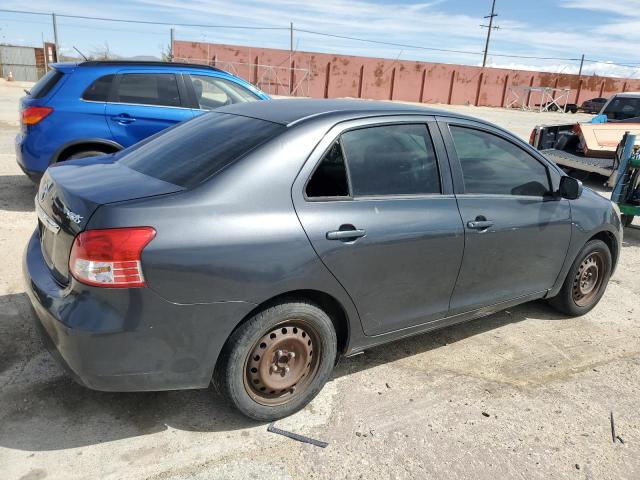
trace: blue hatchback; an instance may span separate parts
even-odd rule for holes
[[[221,106],[244,102],[270,99],[267,95],[249,83],[229,73],[209,66],[160,62],[104,61],[88,61],[81,63],[67,63],[51,64],[52,69],[20,101],[21,131],[16,138],[17,163],[32,180],[38,181],[50,164],[66,160],[113,153],[136,143],[172,125]]]

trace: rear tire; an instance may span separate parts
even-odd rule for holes
[[[290,415],[305,407],[320,391],[331,375],[337,354],[337,341],[335,329],[329,316],[316,305],[305,302],[294,302],[275,305],[256,314],[234,331],[224,347],[214,374],[214,385],[242,414],[259,421],[273,421]]]
[[[79,159],[97,156],[106,155],[107,153],[101,151],[93,150],[88,150],[84,151],[77,152],[64,159],[65,160],[70,160]]]
[[[571,316],[577,316],[584,315],[597,305],[605,291],[611,274],[612,264],[611,252],[606,244],[600,240],[590,240],[585,245],[577,256],[566,277],[562,287],[558,294],[548,301],[553,307],[561,312]]]

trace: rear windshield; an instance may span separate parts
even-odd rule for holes
[[[46,96],[62,77],[64,75],[57,70],[53,69],[47,73],[31,88],[30,92],[31,98],[41,98]]]
[[[279,134],[286,128],[282,125],[257,119],[215,112],[202,115],[168,130],[143,143],[122,152],[119,162],[128,167],[142,173],[173,184],[188,188],[198,184],[261,144]]]

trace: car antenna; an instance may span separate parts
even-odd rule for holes
[[[73,45],[73,49],[77,51],[84,59],[86,61],[88,61],[88,59],[79,49],[74,46]]]

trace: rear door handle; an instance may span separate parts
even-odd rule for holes
[[[132,123],[136,121],[136,119],[132,117],[127,114],[121,114],[110,118],[112,119],[112,120],[121,124],[128,124]]]
[[[471,221],[467,222],[467,227],[471,229],[483,230],[491,227],[494,225],[494,221],[484,220],[481,221],[477,220],[475,221]]]
[[[350,241],[355,240],[366,235],[366,230],[355,229],[348,229],[332,231],[326,233],[327,240],[333,240]]]

